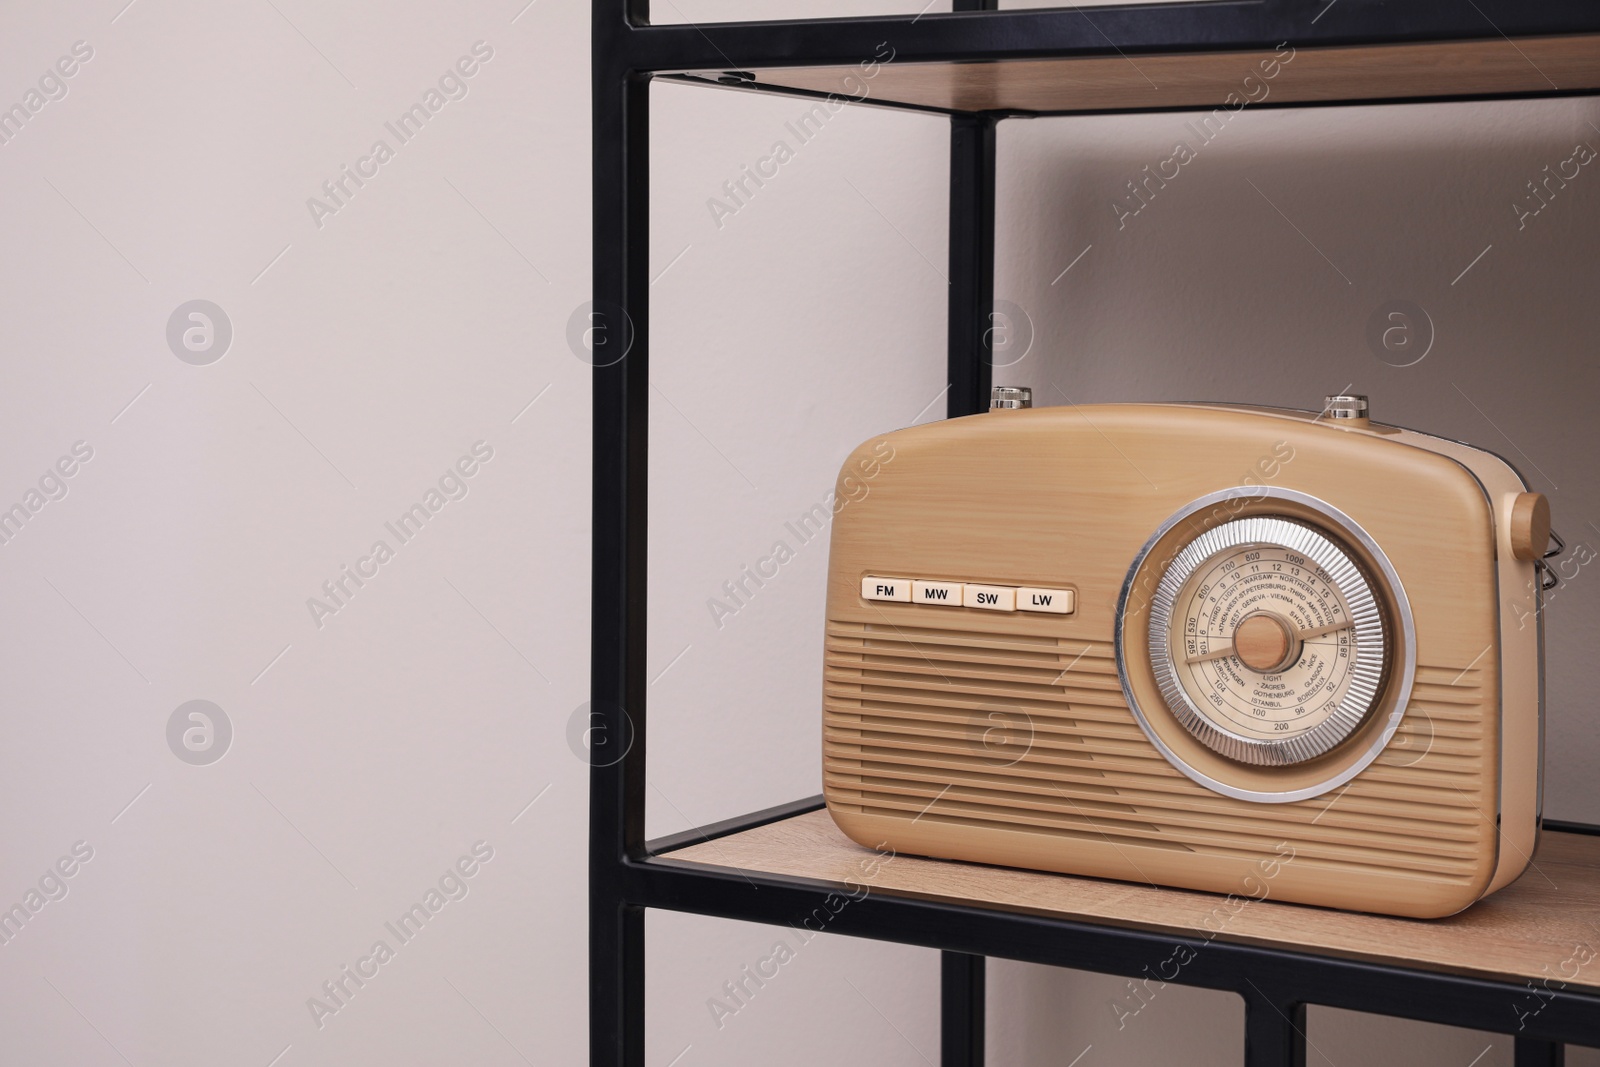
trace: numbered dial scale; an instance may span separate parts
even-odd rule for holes
[[[1162,577],[1150,606],[1149,645],[1152,671],[1170,711],[1192,736],[1219,754],[1247,764],[1279,766],[1301,763],[1330,751],[1357,730],[1377,704],[1391,645],[1381,607],[1363,570],[1339,544],[1310,525],[1280,516],[1261,516],[1228,521],[1197,536],[1178,552]]]

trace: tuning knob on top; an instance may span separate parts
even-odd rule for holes
[[[1028,409],[1032,407],[1031,388],[1010,386],[996,386],[991,388],[990,410]]]

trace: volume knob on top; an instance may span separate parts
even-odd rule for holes
[[[1368,397],[1364,395],[1345,394],[1347,395],[1333,395],[1325,397],[1324,417],[1333,422],[1342,424],[1363,426],[1368,423],[1370,408]]]

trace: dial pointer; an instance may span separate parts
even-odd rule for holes
[[[1303,641],[1337,632],[1351,626],[1350,622],[1346,621],[1294,633],[1295,639]],[[1201,655],[1191,657],[1185,660],[1185,664],[1194,664],[1235,655],[1233,646],[1230,642],[1221,647]]]

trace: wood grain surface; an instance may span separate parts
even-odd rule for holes
[[[888,101],[955,110],[1012,110],[1046,112],[1223,106],[1231,93],[1254,102],[1314,102],[1554,91],[1600,87],[1600,36],[1538,37],[1377,46],[1301,49],[1268,80],[1263,80],[1261,63],[1272,63],[1274,52],[1238,52],[947,63],[885,63],[868,79],[858,65],[774,68],[754,72],[759,83],[875,101]],[[692,75],[714,78],[722,71],[688,71]]]
[[[863,876],[876,853],[845,838],[824,809],[672,852],[670,858],[754,872],[807,878],[961,901],[1041,910],[1069,919],[1236,942],[1504,980],[1541,980],[1578,970],[1569,987],[1600,988],[1600,837],[1545,832],[1531,867],[1517,882],[1453,917],[1431,920],[1391,918],[1282,903],[1267,898],[1230,906],[1221,895],[900,855],[876,863],[872,877]]]

